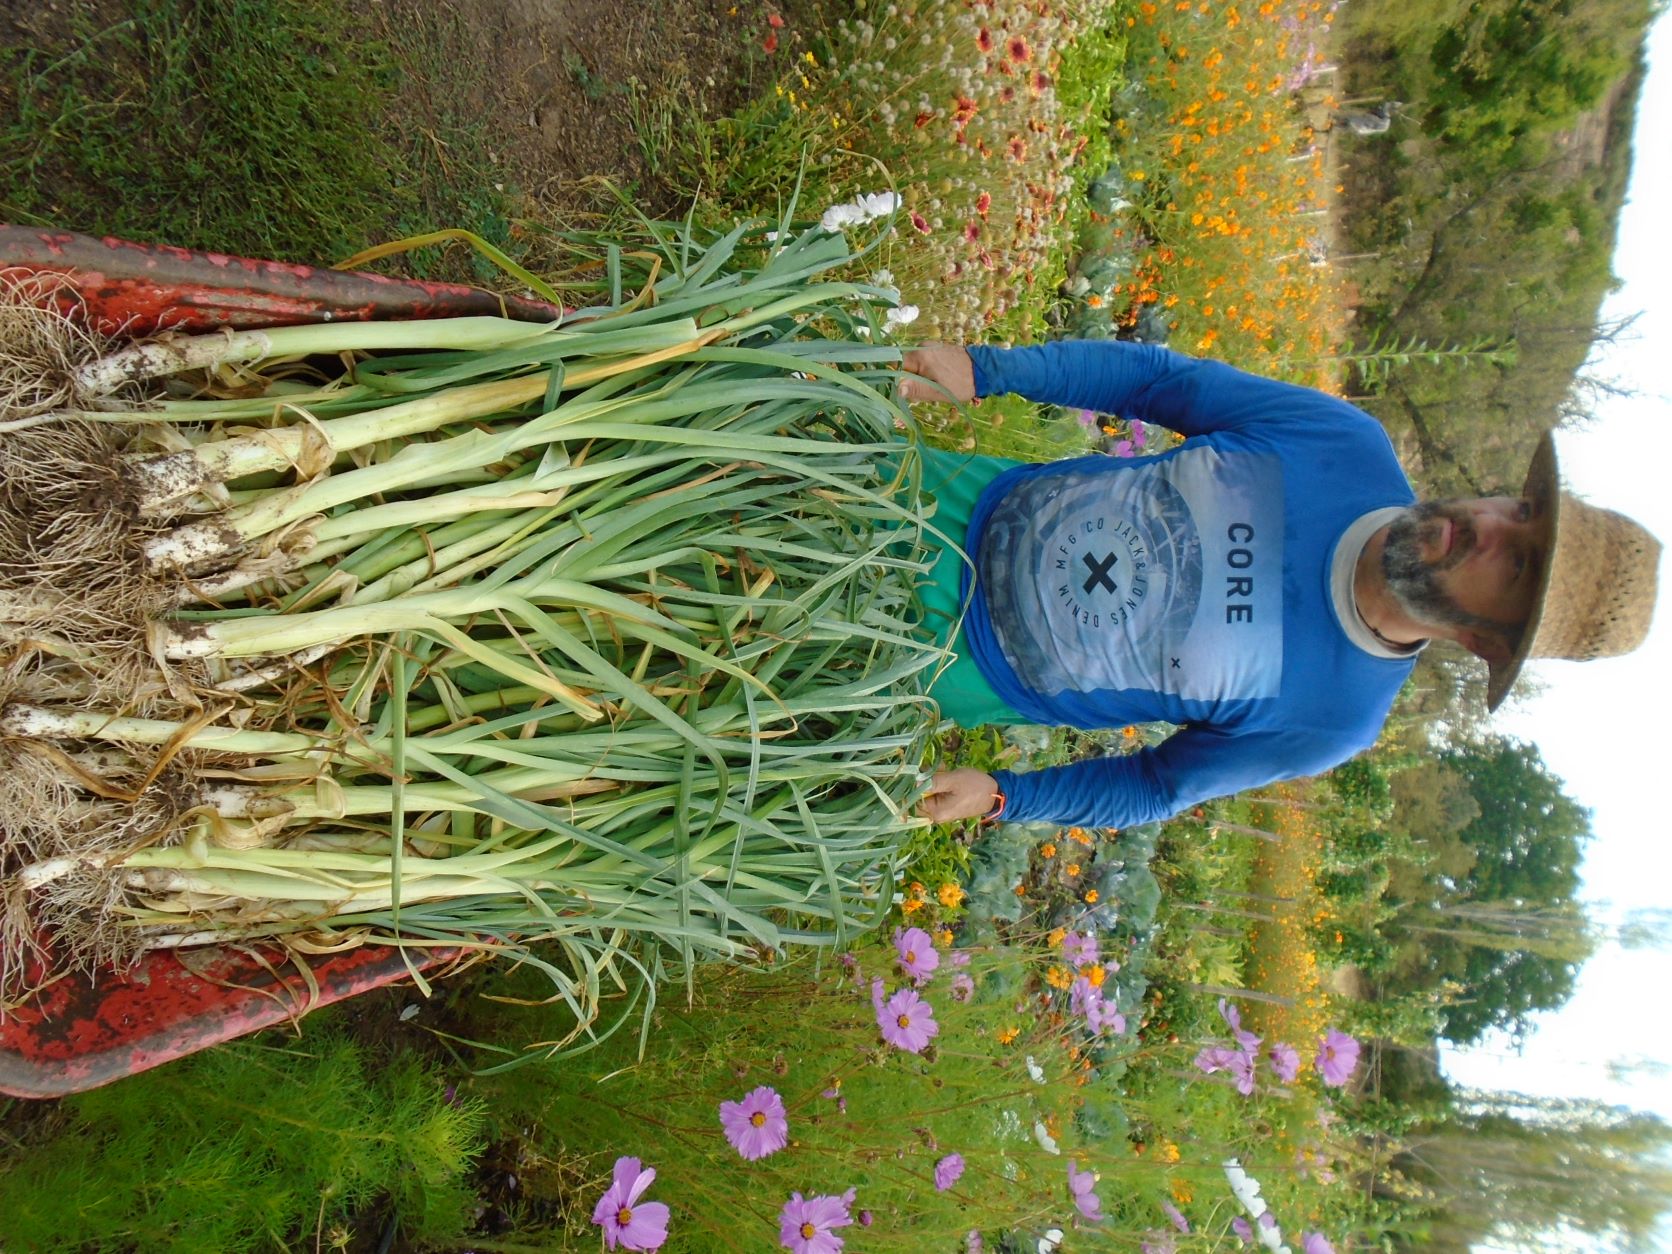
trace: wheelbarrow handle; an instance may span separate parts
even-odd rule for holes
[[[245,1034],[299,1017],[313,1009],[407,978],[411,973],[401,952],[378,944],[308,959],[306,973],[280,950],[239,950],[217,945],[187,952],[163,950],[144,954],[134,968],[123,973],[71,971],[51,983],[22,1006],[0,1012],[0,1093],[22,1098],[53,1098],[99,1086]],[[425,949],[411,951],[412,967],[421,971],[463,959],[462,949]]]
[[[196,333],[219,329],[251,329],[329,321],[402,320],[488,315],[543,322],[561,317],[561,308],[542,301],[495,293],[463,285],[391,278],[371,273],[337,270],[65,232],[0,224],[0,282],[48,278],[53,304],[103,336],[140,337],[168,330]]]

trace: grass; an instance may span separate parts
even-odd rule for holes
[[[0,216],[11,221],[294,261],[327,264],[381,239],[439,225],[473,226],[491,239],[505,234],[504,203],[481,172],[455,157],[444,167],[436,155],[445,136],[403,136],[396,103],[404,72],[401,49],[365,40],[347,10],[325,0],[137,0],[121,9],[69,5],[58,39],[49,46],[9,48],[0,57]],[[424,31],[408,33],[420,48]]]

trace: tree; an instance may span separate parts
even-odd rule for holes
[[[1465,780],[1475,813],[1454,833],[1434,833],[1420,879],[1409,872],[1394,880],[1397,914],[1386,930],[1402,940],[1398,984],[1426,988],[1450,978],[1462,986],[1461,995],[1444,1008],[1442,1036],[1458,1044],[1470,1043],[1496,1027],[1519,1040],[1534,1012],[1557,1008],[1571,996],[1580,966],[1595,948],[1598,936],[1576,903],[1582,850],[1591,833],[1589,812],[1563,793],[1561,780],[1546,769],[1536,747],[1500,737],[1442,753],[1436,769]],[[1454,800],[1451,814],[1463,812]]]
[[[1672,1128],[1657,1117],[1590,1102],[1464,1090],[1450,1116],[1408,1139],[1396,1169],[1434,1189],[1440,1206],[1421,1248],[1465,1249],[1482,1236],[1525,1249],[1549,1249],[1548,1235],[1558,1230],[1631,1251],[1651,1249],[1657,1225],[1672,1205],[1672,1169],[1664,1156],[1672,1146]]]

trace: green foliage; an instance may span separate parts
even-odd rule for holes
[[[1625,72],[1634,45],[1632,17],[1642,22],[1650,8],[1638,3],[1627,12],[1588,0],[1497,0],[1472,6],[1459,22],[1441,28],[1435,35],[1428,54],[1432,75],[1429,116],[1438,134],[1474,155],[1506,160],[1529,139],[1570,122]]]
[[[1400,143],[1384,145],[1376,162],[1356,163],[1346,189],[1344,234],[1360,303],[1359,320],[1379,345],[1454,345],[1466,350],[1467,370],[1436,369],[1423,352],[1363,379],[1366,404],[1408,451],[1425,495],[1476,495],[1520,483],[1527,453],[1543,430],[1585,413],[1585,390],[1573,388],[1595,341],[1611,331],[1599,323],[1598,308],[1615,283],[1611,270],[1615,226],[1631,159],[1630,140],[1641,65],[1639,50],[1652,8],[1645,0],[1572,3],[1567,0],[1421,0],[1408,6],[1361,6],[1343,10],[1350,91],[1356,84],[1406,101]],[[1450,688],[1452,676],[1437,675],[1429,658],[1422,668],[1423,687]],[[1491,347],[1511,344],[1517,349],[1512,362]]]
[[[1476,366],[1508,367],[1517,359],[1517,345],[1484,336],[1460,343],[1435,345],[1414,335],[1402,341],[1385,339],[1380,328],[1374,328],[1364,344],[1347,344],[1329,359],[1342,364],[1355,372],[1357,386],[1374,391],[1384,389],[1397,371],[1406,371],[1419,364],[1450,371]],[[1549,219],[1533,224],[1533,215],[1529,212],[1527,230],[1537,229],[1537,225],[1549,225]],[[1552,211],[1549,202],[1537,202]]]
[[[1338,766],[1329,773],[1328,778],[1332,791],[1350,808],[1358,811],[1368,818],[1379,819],[1387,817],[1392,808],[1391,788],[1385,771],[1371,756],[1362,755]]]
[[[1394,874],[1390,899],[1400,910],[1385,931],[1401,938],[1399,987],[1435,989],[1442,981],[1456,981],[1460,993],[1444,1010],[1444,1036],[1460,1044],[1478,1039],[1493,1027],[1518,1036],[1534,1012],[1559,1007],[1571,995],[1579,967],[1595,944],[1577,900],[1580,861],[1590,834],[1590,813],[1566,796],[1561,781],[1545,768],[1536,746],[1498,738],[1442,753],[1434,766],[1437,780],[1452,777],[1466,781],[1471,804],[1466,823],[1429,831],[1417,848],[1427,852],[1420,868]]]
[[[1662,1248],[1657,1238],[1672,1199],[1672,1171],[1667,1166],[1667,1150],[1672,1147],[1672,1127],[1658,1117],[1592,1103],[1514,1094],[1467,1092],[1465,1113],[1426,1127],[1410,1138],[1411,1149],[1397,1164],[1441,1197],[1446,1207],[1431,1230],[1447,1249],[1462,1248],[1491,1236],[1494,1247],[1546,1249],[1550,1233],[1561,1231],[1571,1246],[1583,1235],[1585,1248],[1646,1252]]]
[[[216,1254],[287,1247],[301,1238],[314,1245],[329,1233],[350,1232],[367,1216],[383,1225],[373,1206],[385,1208],[411,1244],[457,1239],[466,1230],[473,1200],[462,1176],[477,1148],[483,1111],[475,1101],[449,1103],[440,1080],[411,1054],[374,1068],[350,1040],[314,1030],[297,1044],[232,1044],[64,1101],[55,1129],[13,1148],[0,1168],[0,1243],[10,1250],[73,1251],[88,1248]]]
[[[73,6],[69,18],[72,46],[6,49],[0,63],[0,176],[0,217],[196,247],[315,262],[333,261],[388,233],[394,220],[419,213],[422,200],[390,117],[399,73],[388,49],[359,39],[345,10],[322,0],[135,0],[129,19],[101,29],[93,24],[96,8]]]
[[[1055,1136],[1060,1152],[1121,1170],[1113,1151],[1082,1145],[1073,1121],[1080,1072],[1065,1035],[1038,1016],[1014,1014],[1023,958],[1017,951],[979,949],[967,969],[976,983],[972,1000],[961,1003],[947,994],[947,956],[925,993],[940,1029],[932,1048],[917,1056],[884,1046],[877,1031],[870,980],[882,977],[891,993],[900,983],[891,945],[856,950],[853,970],[831,961],[821,971],[804,961],[764,972],[711,971],[694,987],[690,1005],[659,1005],[650,1048],[639,1058],[637,1041],[625,1034],[562,1064],[529,1066],[474,1081],[475,1091],[489,1099],[503,1137],[530,1133],[524,1157],[548,1166],[523,1175],[527,1207],[547,1216],[540,1235],[550,1248],[581,1249],[597,1243],[589,1214],[617,1156],[637,1156],[659,1173],[650,1197],[673,1208],[667,1253],[765,1250],[776,1238],[778,1211],[794,1189],[809,1194],[858,1189],[857,1203],[876,1217],[862,1238],[866,1250],[895,1251],[953,1248],[972,1229],[1041,1228],[1060,1219],[1066,1187],[1062,1160],[1036,1141],[1035,1123]],[[718,1117],[721,1102],[740,1100],[760,1084],[776,1088],[788,1109],[790,1145],[756,1162],[746,1162],[727,1143]],[[968,1162],[964,1179],[943,1193],[931,1184],[936,1161],[955,1150]],[[499,1034],[539,1032],[538,1015],[523,1010],[499,1020]],[[1001,1041],[998,1027],[1007,1021],[1017,1030]],[[1034,1080],[1026,1067],[1030,1058],[1045,1079]]]

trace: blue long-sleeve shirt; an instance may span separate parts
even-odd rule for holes
[[[1014,467],[994,479],[977,503],[966,540],[977,567],[966,629],[973,657],[990,684],[1015,710],[1040,723],[1095,728],[1159,720],[1182,725],[1166,742],[1144,751],[1026,773],[996,771],[1009,819],[1120,827],[1169,816],[1202,800],[1329,768],[1372,744],[1413,662],[1370,644],[1351,607],[1350,566],[1383,510],[1411,505],[1415,497],[1384,431],[1370,416],[1338,398],[1155,347],[1108,341],[1063,341],[1025,349],[971,348],[977,395],[1004,393],[1161,424],[1189,437],[1182,446],[1158,456],[1128,459],[1093,456]]]

